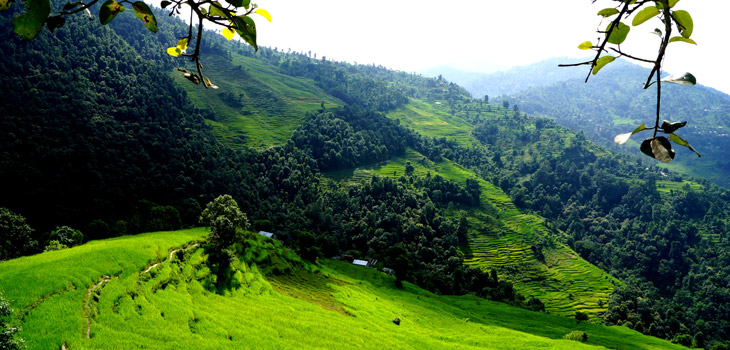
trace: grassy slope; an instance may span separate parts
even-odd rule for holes
[[[469,147],[479,142],[470,135],[471,125],[462,119],[454,116],[448,112],[448,106],[446,102],[432,103],[419,100],[411,99],[410,103],[388,114],[391,119],[399,119],[404,125],[413,129],[426,136],[439,138],[444,137],[449,140],[455,140],[460,146]]]
[[[58,349],[63,342],[71,349],[172,348],[178,349],[273,348],[371,349],[394,348],[410,349],[447,348],[473,349],[482,348],[519,349],[531,348],[582,349],[591,346],[561,339],[566,334],[577,329],[589,333],[588,343],[612,348],[641,349],[675,348],[672,344],[655,338],[646,337],[624,327],[605,327],[583,322],[578,324],[572,319],[535,313],[469,296],[436,296],[407,283],[402,291],[393,287],[393,277],[373,270],[327,260],[321,269],[311,272],[301,268],[296,275],[264,279],[255,264],[240,266],[242,288],[220,295],[206,291],[199,281],[209,275],[201,248],[192,247],[168,260],[168,250],[201,238],[205,230],[194,229],[186,231],[154,233],[93,242],[81,246],[0,263],[0,288],[23,317],[23,335],[30,349]],[[281,253],[284,249],[278,243],[256,236],[256,245]],[[91,339],[86,338],[87,299],[91,310]],[[87,289],[104,279],[103,275],[111,278],[94,293],[87,294]],[[267,253],[260,249],[254,260],[261,261]],[[146,272],[146,268],[160,259],[165,261]],[[399,327],[390,321],[399,316],[402,321]]]
[[[544,250],[545,263],[536,260],[530,247],[541,236],[550,241],[556,234],[546,227],[544,218],[520,212],[503,191],[455,163],[448,161],[437,163],[430,162],[417,152],[409,150],[405,157],[393,159],[385,163],[346,171],[333,172],[326,175],[336,180],[356,182],[367,180],[374,174],[386,177],[401,177],[404,173],[406,160],[414,164],[416,176],[423,176],[429,173],[462,183],[468,178],[477,179],[482,189],[480,208],[465,208],[472,226],[469,246],[464,248],[466,263],[486,270],[497,268],[501,275],[509,274],[518,292],[528,297],[533,296],[541,299],[550,313],[561,315],[573,315],[577,310],[596,316],[606,310],[599,306],[599,299],[606,305],[613,288],[612,277],[584,260],[566,246],[553,240],[552,246]]]
[[[307,112],[319,109],[323,101],[326,107],[334,107],[343,103],[330,96],[316,86],[312,80],[280,74],[276,68],[262,61],[232,53],[233,58],[230,62],[221,57],[211,56],[206,59],[206,72],[213,83],[220,87],[219,89],[204,89],[187,81],[178,71],[173,74],[175,78],[187,92],[193,102],[201,109],[209,109],[215,112],[217,121],[209,121],[217,138],[230,147],[239,148],[243,145],[254,147],[264,147],[283,144],[288,141],[295,129],[304,121]],[[239,101],[227,99],[224,93],[230,93]]]
[[[608,298],[613,288],[612,277],[584,260],[567,247],[555,240],[556,233],[548,229],[543,218],[523,213],[518,210],[507,194],[489,182],[479,179],[482,191],[482,208],[468,210],[472,225],[476,228],[470,234],[470,244],[465,253],[466,263],[485,269],[497,267],[513,276],[516,289],[524,295],[538,297],[545,303],[549,312],[566,315],[578,311],[587,312],[595,316],[604,311]],[[471,125],[441,110],[448,107],[423,103],[411,104],[408,108],[415,111],[411,113],[391,113],[389,117],[398,118],[418,132],[433,137],[448,136],[432,130],[428,125],[437,124],[440,117],[446,116],[444,123],[450,129],[447,133],[460,136],[455,140],[462,144],[474,144],[478,142],[471,135]],[[463,183],[467,177],[477,179],[476,175],[451,162],[442,162],[436,171],[448,179]],[[535,258],[530,247],[539,236],[546,237],[551,246],[544,251],[545,259],[544,264]],[[376,170],[383,175],[392,175],[394,171],[402,173],[405,160],[395,160]],[[506,112],[487,106],[482,113],[498,118],[497,114]],[[423,165],[422,156],[410,154],[411,164]],[[541,149],[542,152],[559,150]],[[390,169],[395,166],[401,169]]]

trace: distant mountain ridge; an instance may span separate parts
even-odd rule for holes
[[[633,136],[630,143],[619,147],[613,143],[614,136],[632,130],[642,123],[652,127],[656,114],[656,87],[643,90],[643,84],[650,70],[619,59],[602,70],[600,74],[591,77],[587,83],[582,82],[587,70],[570,68],[571,74],[582,73],[580,79],[568,79],[541,86],[535,86],[501,98],[523,111],[539,117],[547,117],[555,120],[562,125],[584,133],[590,139],[613,150],[639,155],[638,142],[651,135],[647,131]],[[672,121],[688,121],[687,127],[675,132],[691,144],[704,156],[700,159],[689,149],[674,145],[678,155],[668,167],[685,174],[702,177],[725,187],[730,187],[730,162],[726,157],[726,150],[730,145],[730,96],[714,89],[700,85],[692,87],[664,84],[662,91],[662,102],[661,119]],[[526,70],[533,76],[549,76],[552,69],[545,65],[538,65]],[[524,76],[513,80],[516,86],[530,76]]]
[[[530,88],[548,85],[562,81],[583,79],[586,73],[585,69],[567,68],[559,68],[559,64],[577,61],[573,58],[551,58],[533,64],[515,67],[490,73],[482,73],[470,72],[446,66],[436,67],[423,72],[428,76],[436,76],[440,74],[446,79],[462,86],[468,90],[474,98],[482,99],[487,95],[491,97],[514,94]]]

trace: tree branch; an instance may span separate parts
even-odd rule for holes
[[[613,48],[608,48],[611,50],[617,53],[621,56],[624,56],[634,60],[640,61],[642,62],[655,64],[656,62],[652,60],[644,59],[633,56],[626,53],[625,53],[619,49]]]
[[[593,70],[596,65],[599,58],[602,52],[605,51],[605,48],[608,43],[608,39],[613,31],[618,27],[618,25],[625,14],[629,11],[630,1],[627,1],[615,20],[611,24],[606,32],[605,37],[602,42],[600,47],[598,49],[597,53],[595,57],[592,61],[591,68],[585,80],[586,84],[589,79]]]

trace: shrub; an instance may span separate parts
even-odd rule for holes
[[[44,252],[54,251],[68,248],[69,247],[61,243],[57,240],[52,240],[50,241],[49,241],[44,250]]]
[[[52,243],[49,241],[55,241],[62,246],[67,247],[72,247],[80,244],[84,241],[84,236],[81,231],[72,228],[68,226],[60,226],[50,233],[48,246]]]
[[[12,327],[4,322],[4,318],[11,315],[13,310],[9,305],[0,292],[0,349],[7,350],[17,350],[25,348],[23,339],[15,339],[15,334],[20,330],[16,327]]]
[[[589,314],[578,311],[575,314],[575,318],[578,322],[583,321],[588,321],[589,319],[588,315]]]
[[[576,341],[583,342],[587,341],[588,337],[587,333],[578,330],[572,331],[574,332],[569,333],[564,336],[564,339]]]
[[[109,238],[110,234],[110,227],[105,221],[100,219],[97,219],[90,222],[88,226],[88,230],[87,235],[92,239],[100,239]]]
[[[31,234],[33,230],[27,225],[24,217],[12,212],[5,208],[0,208],[0,261],[4,260],[11,259],[30,254],[36,251],[38,247],[38,243],[32,239]]]
[[[672,343],[679,344],[684,346],[689,347],[692,345],[692,338],[690,335],[686,334],[679,334],[674,337],[671,341]]]

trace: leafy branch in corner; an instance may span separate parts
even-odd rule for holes
[[[232,40],[236,33],[246,42],[258,50],[256,39],[256,24],[250,16],[255,13],[271,21],[271,16],[268,11],[260,8],[249,0],[228,0],[224,2],[209,0],[162,0],[159,6],[170,11],[169,16],[180,15],[182,6],[190,7],[189,31],[185,37],[179,38],[176,45],[167,49],[167,53],[176,57],[189,57],[196,67],[196,71],[192,72],[178,68],[188,80],[196,84],[202,83],[207,88],[217,88],[202,72],[203,66],[200,60],[201,45],[204,23],[212,24],[223,27],[222,34],[228,41]],[[23,40],[33,40],[46,25],[51,32],[65,24],[65,16],[85,12],[90,20],[95,20],[89,9],[100,1],[94,0],[86,2],[80,0],[67,3],[57,15],[51,15],[51,0],[24,0],[27,11],[13,19],[14,32]],[[125,10],[125,4],[131,5],[136,17],[142,21],[146,28],[155,33],[157,32],[157,20],[149,6],[142,1],[116,0],[105,0],[99,11],[99,22],[103,25],[110,23],[117,15]],[[0,0],[0,11],[8,10],[15,0]],[[193,53],[187,53],[188,44],[195,41]]]
[[[644,90],[656,84],[657,88],[656,101],[657,101],[655,126],[647,128],[644,123],[630,133],[618,134],[613,141],[620,145],[628,141],[632,135],[645,130],[654,130],[653,136],[643,141],[640,148],[642,152],[651,157],[664,162],[671,162],[676,155],[669,141],[688,148],[701,156],[690,144],[674,132],[685,126],[687,122],[671,122],[664,120],[660,126],[662,82],[691,86],[696,85],[696,78],[690,73],[661,78],[663,61],[669,44],[676,42],[681,42],[697,45],[691,38],[694,26],[692,18],[686,10],[672,10],[680,0],[611,0],[620,3],[615,7],[611,7],[600,10],[597,15],[605,19],[615,17],[604,30],[596,30],[604,37],[598,39],[598,44],[588,41],[579,44],[578,49],[597,51],[595,57],[589,61],[572,64],[561,64],[560,67],[590,65],[590,70],[585,81],[587,82],[591,75],[595,75],[604,67],[618,58],[623,57],[633,60],[652,64],[653,67],[644,84]],[[663,29],[657,28],[652,32],[660,38],[659,50],[655,59],[646,59],[634,56],[621,50],[621,44],[627,39],[632,27],[638,26],[656,17],[663,25]],[[660,130],[669,137],[656,135]],[[679,32],[679,36],[671,36],[675,29]],[[632,17],[631,26],[624,24]]]

